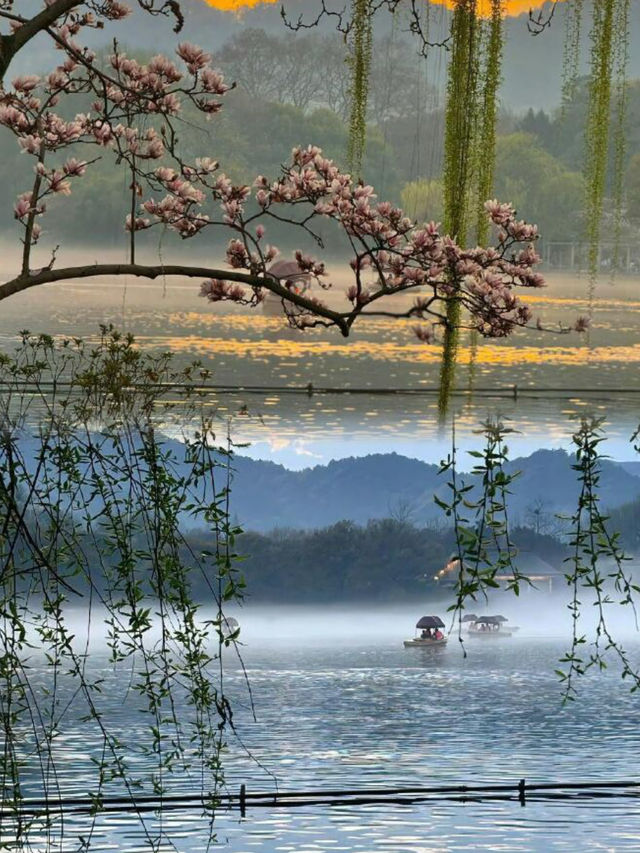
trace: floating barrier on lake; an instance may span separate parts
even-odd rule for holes
[[[231,393],[242,393],[252,395],[305,395],[309,397],[317,395],[395,396],[426,397],[437,396],[440,392],[438,386],[398,387],[319,386],[310,382],[304,385],[260,385],[204,383],[191,385],[192,391],[224,394]],[[604,386],[574,387],[569,386],[555,387],[519,386],[515,384],[504,386],[480,386],[452,389],[451,396],[465,398],[475,396],[518,399],[519,397],[528,398],[535,398],[541,395],[551,395],[557,398],[568,399],[580,395],[594,396],[613,395],[633,395],[640,394],[640,387],[608,387]],[[20,382],[11,383],[11,387],[23,387],[26,394],[31,386],[36,394],[48,389],[69,387],[72,383],[60,380],[55,382],[42,381],[38,383]],[[154,388],[158,391],[169,391],[183,386],[177,383],[158,383],[143,386],[147,389]],[[127,387],[130,391],[141,386],[133,385]]]
[[[248,791],[245,784],[241,785],[238,795],[227,791],[203,796],[199,793],[169,794],[164,796],[104,797],[98,805],[88,797],[25,798],[15,807],[0,805],[0,818],[16,818],[20,816],[47,817],[57,814],[76,813],[136,812],[141,813],[200,809],[210,812],[217,809],[238,809],[243,817],[249,808],[294,808],[308,806],[356,806],[376,804],[411,804],[443,801],[476,802],[501,800],[519,802],[522,807],[529,801],[640,797],[640,780],[527,783],[525,779],[502,784],[452,785],[448,786],[310,790],[306,791]]]

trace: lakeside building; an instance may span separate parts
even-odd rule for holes
[[[527,553],[520,553],[513,560],[517,574],[508,570],[497,572],[495,579],[502,589],[515,582],[518,576],[525,576],[530,583],[521,583],[521,590],[524,592],[533,588],[547,592],[552,593],[555,586],[566,584],[564,570],[556,568],[535,554]],[[433,579],[448,586],[454,586],[460,563],[457,555],[452,554],[443,568],[436,573]]]

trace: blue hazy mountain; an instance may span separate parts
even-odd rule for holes
[[[433,499],[434,493],[445,499],[449,491],[445,477],[438,474],[438,466],[391,453],[344,459],[301,471],[291,471],[273,463],[236,457],[232,499],[233,513],[247,529],[267,530],[277,526],[302,528],[321,527],[346,518],[361,524],[373,518],[396,517],[405,518],[416,524],[447,522]],[[529,524],[537,511],[549,516],[570,513],[575,509],[578,497],[578,483],[572,467],[573,458],[562,450],[540,450],[527,457],[517,459],[507,464],[510,472],[520,471],[512,485],[509,503],[511,522]],[[599,492],[604,508],[614,508],[640,497],[640,479],[612,461],[603,460]],[[463,480],[470,483],[474,480],[469,474],[462,474]]]
[[[365,525],[371,519],[393,518],[419,526],[449,523],[434,501],[434,493],[443,499],[448,499],[447,475],[439,475],[438,466],[393,453],[346,458],[303,470],[293,471],[272,462],[237,455],[233,461],[233,475],[230,506],[232,515],[247,530],[265,531],[277,528],[320,528],[345,520]],[[518,474],[510,487],[509,510],[511,523],[536,526],[544,516],[547,527],[556,513],[567,514],[573,512],[577,504],[579,485],[572,467],[573,457],[561,450],[538,450],[531,455],[508,462],[507,471]],[[604,508],[612,509],[640,499],[640,478],[615,462],[602,460],[599,493]],[[189,471],[182,443],[174,439],[165,439],[164,447],[173,457],[173,468],[178,476],[186,477]],[[26,436],[19,445],[31,472],[35,471],[36,441]],[[100,512],[100,497],[92,495],[91,510]],[[470,473],[463,473],[460,480],[471,485],[475,479]],[[48,498],[53,502],[66,500],[51,489]],[[190,527],[194,524],[185,517],[185,524]]]

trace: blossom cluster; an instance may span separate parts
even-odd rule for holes
[[[446,300],[458,300],[469,312],[471,325],[486,337],[501,337],[531,321],[531,311],[518,296],[516,288],[537,288],[543,286],[543,278],[535,269],[540,259],[534,247],[537,236],[537,227],[518,220],[512,206],[493,200],[485,204],[486,213],[496,230],[496,246],[463,248],[450,237],[442,234],[437,223],[417,224],[391,203],[378,201],[372,187],[355,181],[316,147],[294,148],[291,160],[278,180],[272,182],[260,175],[254,183],[254,199],[263,216],[283,215],[276,210],[282,207],[290,211],[302,204],[304,211],[301,221],[307,227],[313,217],[328,218],[336,222],[348,235],[355,253],[350,262],[355,281],[345,293],[351,307],[340,315],[345,319],[371,310],[374,302],[383,297],[408,291],[430,292],[429,299],[419,295],[410,309],[398,314],[443,324]],[[247,226],[241,236],[234,237],[227,248],[227,261],[232,268],[269,276],[268,258],[260,266],[250,248],[252,236]],[[298,251],[292,263],[297,277],[318,279],[326,273],[323,265]],[[305,325],[317,308],[307,294],[307,309],[297,304],[294,309],[296,325]],[[242,230],[246,198],[238,199],[230,221]],[[432,340],[432,331],[418,325],[415,332],[421,340]],[[235,189],[225,185],[229,198]],[[252,237],[260,241],[263,231]]]
[[[187,103],[207,116],[217,113],[229,86],[211,64],[211,55],[189,42],[178,43],[174,58],[158,55],[143,63],[115,49],[105,64],[77,39],[83,28],[101,26],[102,20],[120,20],[130,11],[118,0],[102,0],[94,6],[81,5],[63,13],[49,31],[63,58],[48,75],[20,75],[0,92],[0,123],[13,132],[23,153],[35,159],[32,188],[18,195],[13,211],[25,230],[23,268],[28,267],[28,248],[40,237],[39,219],[46,213],[48,197],[65,197],[94,161],[110,152],[129,173],[131,194],[124,224],[135,246],[135,233],[157,226],[170,228],[187,240],[210,226],[224,226],[230,233],[225,260],[235,276],[214,275],[202,284],[201,294],[211,301],[227,300],[255,305],[269,289],[281,299],[286,316],[293,325],[338,324],[345,335],[358,315],[381,312],[389,316],[410,317],[436,325],[444,323],[447,303],[457,301],[467,310],[470,324],[484,336],[501,337],[531,320],[530,311],[517,294],[520,288],[539,288],[544,282],[535,269],[540,259],[535,249],[536,227],[518,220],[511,205],[490,201],[485,206],[496,235],[495,246],[466,248],[442,232],[437,223],[417,224],[397,206],[377,199],[373,187],[353,179],[315,146],[297,147],[275,181],[260,174],[250,186],[234,183],[209,156],[186,162],[177,144],[176,121]],[[316,222],[329,219],[345,233],[352,248],[353,283],[347,290],[344,310],[330,309],[310,292],[312,283],[329,288],[324,262],[298,250],[291,259],[280,257],[277,248],[265,241],[269,221],[284,222],[320,243]],[[375,305],[382,298],[413,291],[415,298],[409,309]],[[85,112],[55,111],[59,101],[81,95]],[[419,324],[415,331],[420,340],[431,341],[432,331]],[[94,159],[77,156],[90,145],[99,152]]]
[[[220,99],[229,89],[221,74],[210,67],[211,57],[199,47],[183,42],[177,46],[176,53],[182,69],[173,61],[159,54],[144,64],[117,51],[108,60],[106,69],[99,68],[95,55],[73,39],[83,27],[96,25],[95,15],[89,13],[67,15],[53,31],[57,47],[65,54],[62,62],[46,76],[20,75],[0,91],[0,124],[12,131],[22,152],[36,158],[34,186],[31,190],[20,194],[14,208],[16,217],[27,229],[28,242],[35,242],[40,232],[33,219],[46,213],[46,195],[69,195],[72,186],[66,177],[81,177],[92,160],[84,160],[82,169],[70,169],[63,163],[52,167],[48,163],[52,155],[70,147],[91,144],[110,151],[130,168],[132,189],[138,192],[144,183],[163,186],[168,192],[164,199],[149,202],[141,215],[126,215],[126,230],[143,230],[157,221],[170,225],[184,237],[195,235],[209,221],[208,216],[193,209],[204,201],[203,191],[192,185],[217,170],[217,163],[209,158],[198,160],[194,166],[179,165],[178,172],[146,165],[170,155],[175,161],[174,138],[170,118],[179,114],[183,101],[188,100],[208,116],[220,109]],[[61,97],[92,93],[95,98],[90,110],[65,119],[55,109]],[[127,15],[127,7],[108,0],[101,7],[102,16],[115,21]],[[234,193],[222,186],[220,196],[226,195],[227,215],[232,219],[235,201]],[[161,122],[161,127],[148,126],[148,116]],[[152,213],[153,219],[144,217],[145,212]],[[172,171],[170,180],[165,174]]]

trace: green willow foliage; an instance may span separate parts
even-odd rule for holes
[[[562,100],[563,110],[576,94],[579,69],[581,38],[583,22],[584,0],[572,0],[567,5],[565,16],[565,31],[562,76]]]
[[[614,218],[614,243],[613,274],[620,266],[620,248],[624,191],[625,164],[627,149],[627,119],[629,92],[627,76],[629,53],[629,20],[630,0],[622,0],[617,7],[613,38],[614,46],[613,69],[615,82],[613,96],[615,109],[613,129],[613,148],[614,152],[612,193]]]
[[[640,689],[640,672],[632,663],[627,652],[613,636],[608,618],[612,606],[623,605],[631,607],[635,618],[636,610],[633,595],[640,592],[640,588],[625,568],[627,558],[619,544],[619,535],[609,530],[608,519],[601,507],[598,495],[601,456],[599,446],[605,439],[602,419],[584,418],[572,438],[577,462],[573,466],[581,488],[576,510],[569,520],[571,525],[570,545],[573,551],[567,562],[566,580],[571,592],[569,607],[572,619],[572,649],[559,661],[564,665],[557,672],[565,686],[565,699],[573,700],[576,694],[575,679],[591,668],[606,669],[608,657],[613,657],[620,665],[622,678],[630,680],[632,692]],[[585,631],[581,620],[586,602],[596,615],[596,624],[591,640]]]
[[[610,659],[618,663],[622,677],[630,682],[632,692],[640,689],[640,671],[611,630],[612,607],[627,606],[636,615],[634,594],[640,593],[638,582],[625,567],[626,557],[602,509],[598,493],[602,457],[599,446],[605,439],[602,419],[583,418],[572,437],[575,459],[573,467],[580,488],[575,512],[564,520],[567,525],[567,540],[572,552],[566,561],[565,578],[569,592],[568,608],[572,619],[571,649],[559,660],[562,667],[556,670],[564,689],[565,702],[576,697],[576,678],[592,668],[606,669]],[[476,461],[470,480],[458,474],[454,433],[452,453],[441,464],[441,472],[449,476],[450,499],[436,501],[454,524],[458,569],[454,590],[455,602],[450,609],[458,623],[458,635],[462,644],[462,618],[468,603],[486,599],[491,591],[500,588],[519,594],[523,585],[533,585],[527,576],[518,570],[518,552],[512,541],[509,528],[508,499],[510,487],[518,473],[509,470],[506,437],[513,432],[499,417],[483,423],[484,449],[470,453]],[[640,428],[632,437],[636,451],[640,453]]]
[[[501,74],[503,43],[503,0],[492,0],[492,13],[489,22],[483,24],[483,37],[482,41],[484,60],[481,76],[480,106],[478,131],[476,135],[475,156],[477,168],[475,240],[479,245],[486,243],[489,236],[489,222],[483,205],[493,194],[496,153],[497,95],[501,80]],[[468,378],[469,390],[474,386],[478,336],[477,330],[472,329],[469,338],[470,356]]]
[[[614,233],[616,244],[619,240],[625,145],[625,122],[627,95],[627,82],[626,78],[628,53],[629,0],[594,0],[591,39],[590,70],[587,118],[585,133],[585,163],[586,195],[585,200],[586,236],[588,244],[589,298],[593,299],[595,284],[599,268],[599,253],[601,224],[607,187],[607,167],[611,141],[614,149],[614,175],[613,179]],[[611,132],[610,127],[612,104],[616,118]]]
[[[600,225],[606,188],[607,162],[609,147],[609,119],[610,115],[613,60],[613,30],[614,14],[617,0],[595,0],[593,15],[591,66],[588,101],[587,124],[585,133],[586,153],[585,165],[586,177],[586,234],[588,242],[588,262],[590,281],[590,297],[592,297],[599,266]]]
[[[138,818],[147,847],[155,850],[170,842],[170,827],[159,821],[151,830],[135,798],[152,796],[160,809],[164,798],[177,785],[197,791],[209,829],[223,777],[221,756],[232,715],[222,684],[221,650],[238,637],[224,619],[223,605],[241,594],[243,582],[236,568],[235,539],[240,531],[231,523],[229,512],[230,452],[217,446],[212,422],[204,417],[196,385],[205,378],[197,365],[175,372],[169,355],[142,354],[132,340],[104,327],[97,346],[70,339],[57,345],[50,337],[25,334],[16,354],[0,356],[0,757],[3,849],[61,849],[72,834],[55,804],[63,795],[64,735],[80,726],[93,762],[93,780],[82,777],[93,814],[86,818],[78,849],[88,850],[106,797],[124,798]],[[130,737],[114,734],[103,705],[115,693],[143,714]],[[182,533],[186,523],[208,529],[210,547],[197,554],[189,550]],[[180,453],[162,436],[177,405],[181,423],[189,424]],[[195,576],[205,580],[211,599],[205,613],[190,593]],[[53,811],[29,811],[24,804],[33,796],[54,804]],[[79,614],[83,614],[85,639],[74,637]],[[106,645],[90,637],[101,623]],[[88,666],[95,654],[106,656],[102,666]]]
[[[372,45],[372,17],[371,0],[352,0],[352,16],[351,51],[348,57],[348,61],[351,71],[349,132],[347,158],[348,165],[353,175],[360,176],[366,138],[366,121]]]
[[[455,534],[458,569],[454,591],[455,602],[451,609],[457,617],[459,636],[461,640],[462,618],[467,600],[474,602],[486,597],[490,591],[501,587],[497,577],[505,574],[508,578],[505,588],[519,594],[521,585],[530,581],[517,569],[517,551],[511,539],[508,512],[509,487],[518,475],[507,472],[508,450],[505,439],[512,431],[500,419],[488,419],[481,427],[485,442],[483,451],[469,451],[476,462],[471,473],[473,481],[463,483],[457,470],[457,456],[454,433],[452,453],[441,464],[440,473],[449,475],[450,498],[447,502],[435,497],[436,502],[452,520]]]
[[[453,11],[451,29],[451,54],[449,60],[445,119],[444,160],[443,180],[444,188],[444,228],[463,246],[467,235],[470,189],[474,150],[474,136],[477,125],[479,58],[479,27],[475,0],[462,0]],[[448,302],[440,374],[438,405],[441,419],[445,417],[454,381],[461,315],[461,307],[457,300],[453,299]]]
[[[496,152],[497,101],[497,95],[501,80],[501,75],[503,44],[503,0],[492,0],[492,12],[490,20],[482,23],[482,38],[481,45],[483,56],[479,85],[479,95],[480,105],[475,143],[475,158],[477,162],[475,239],[479,245],[486,243],[489,237],[489,222],[483,205],[493,194]]]
[[[488,223],[482,206],[492,193],[495,161],[497,93],[500,82],[503,41],[503,0],[492,0],[492,13],[489,21],[483,21],[478,17],[476,0],[460,0],[453,12],[451,30],[451,55],[449,63],[445,117],[444,164],[444,227],[463,245],[471,235],[469,230],[474,229],[472,238],[481,243],[488,236]],[[454,381],[461,316],[460,304],[453,299],[448,303],[440,376],[439,410],[441,418],[445,417]],[[471,343],[473,367],[476,336],[472,335]]]

